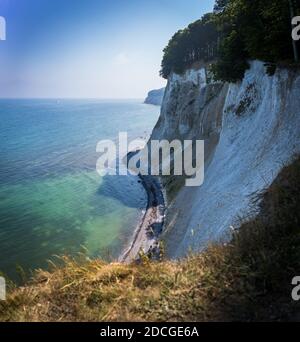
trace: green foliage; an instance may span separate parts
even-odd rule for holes
[[[226,7],[220,14],[216,14],[216,21],[220,29],[223,34],[223,38],[219,53],[219,59],[214,68],[216,78],[225,81],[236,81],[242,78],[247,67],[247,60],[252,59],[258,59],[268,63],[277,63],[283,61],[293,61],[293,54],[291,36],[290,9],[288,0],[229,0]]]
[[[218,34],[216,26],[212,20],[213,16],[212,14],[207,14],[197,21],[189,25],[186,29],[178,31],[172,38],[167,46],[164,50],[164,55],[162,63],[161,76],[167,78],[170,74],[173,71],[180,74],[188,67],[192,65],[195,61],[203,60],[207,61],[212,59],[216,56],[217,48],[217,40]]]
[[[269,66],[268,70],[273,73],[278,63],[283,62],[292,63],[294,58],[291,34],[291,18],[290,5],[294,3],[294,13],[300,11],[299,1],[283,0],[217,0],[213,13],[205,15],[202,19],[192,24],[187,28],[176,33],[172,38],[164,51],[161,74],[166,79],[172,71],[181,73],[196,61],[213,61],[212,70],[217,80],[233,82],[241,79],[249,66],[248,60],[258,59],[264,61]]]
[[[221,44],[219,54],[218,62],[211,65],[211,70],[214,74],[214,78],[218,80],[230,82],[234,82],[239,79],[243,78],[245,70],[249,68],[249,65],[247,61],[247,55],[243,51],[242,47],[243,43],[240,36],[236,30],[232,30],[228,36],[224,38]]]
[[[223,11],[227,5],[229,1],[230,0],[216,0],[215,6],[214,7],[214,11],[217,12]]]

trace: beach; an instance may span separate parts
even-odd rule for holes
[[[159,244],[158,240],[163,229],[165,213],[165,202],[161,184],[158,178],[153,176],[140,176],[141,181],[147,193],[148,199],[147,207],[142,219],[136,230],[131,244],[121,256],[120,259],[121,262],[129,263],[137,259],[140,252],[150,256],[158,254],[159,248]]]

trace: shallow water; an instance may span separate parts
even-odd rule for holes
[[[146,194],[136,177],[101,177],[94,171],[97,159],[96,146],[100,139],[116,139],[119,131],[128,131],[130,138],[145,137],[150,133],[158,118],[159,108],[142,104],[138,101],[61,100],[0,100],[0,248],[0,270],[17,282],[19,276],[16,269],[20,266],[27,272],[34,269],[47,266],[47,261],[54,255],[74,255],[82,250],[82,245],[86,248],[90,257],[116,258],[129,241],[146,205]]]

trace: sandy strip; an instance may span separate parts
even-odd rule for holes
[[[163,229],[165,210],[165,203],[161,184],[157,177],[151,176],[139,176],[148,195],[148,202],[146,210],[141,222],[137,228],[133,238],[132,244],[130,246],[122,255],[118,261],[129,263],[137,259],[140,251],[142,251],[147,254],[158,245],[158,239]]]

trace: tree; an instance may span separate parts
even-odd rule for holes
[[[214,13],[208,13],[199,20],[189,25],[186,29],[178,31],[172,38],[165,49],[162,64],[161,75],[166,78],[173,72],[180,73],[197,61],[213,62],[212,69],[217,79],[233,82],[243,78],[245,72],[249,66],[248,60],[258,59],[263,61],[270,66],[269,71],[276,70],[277,64],[283,62],[287,64],[294,61],[299,62],[298,50],[295,43],[291,44],[291,17],[298,9],[300,12],[300,0],[217,0]]]
[[[214,7],[214,12],[217,13],[222,12],[228,4],[229,2],[229,0],[217,0]]]
[[[186,29],[178,31],[171,39],[164,51],[161,71],[160,75],[167,79],[171,72],[182,73],[186,68],[191,66],[194,62],[202,60],[206,61],[211,60],[216,57],[217,50],[218,34],[215,24],[213,20],[213,16],[211,13],[205,15],[199,20],[189,25]]]
[[[276,69],[276,65],[280,62],[288,62],[294,60],[292,45],[290,42],[291,37],[290,14],[289,0],[229,0],[222,12],[215,15],[217,24],[222,34],[222,41],[219,52],[219,58],[217,63],[213,67],[213,71],[217,74],[214,76],[226,81],[232,81],[241,79],[248,66],[247,60],[258,59],[264,61],[268,65],[272,66],[269,71]]]

